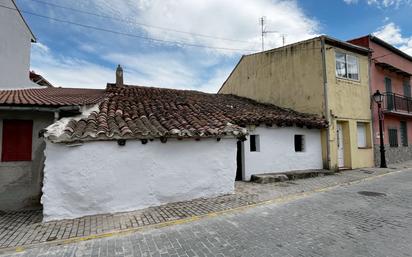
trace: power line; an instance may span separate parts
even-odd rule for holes
[[[225,48],[227,47],[216,47],[198,44],[186,43],[186,42],[166,40],[149,37],[128,33],[98,27],[79,23],[60,19],[47,16],[32,12],[23,10],[20,10],[20,12],[28,14],[34,16],[55,21],[58,22],[68,24],[85,28],[119,35],[131,37],[138,38],[150,41],[180,45],[192,47],[204,48],[221,50],[232,51],[241,51],[254,52],[258,50],[253,49]],[[15,11],[19,11],[17,9],[6,6],[0,4],[0,7],[3,8]]]
[[[166,31],[190,35],[200,37],[215,39],[227,41],[237,42],[244,43],[250,43],[252,42],[248,41],[226,38],[213,36],[209,35],[178,30],[172,28],[168,28],[159,26],[151,25],[134,21],[135,20],[118,18],[113,16],[95,13],[66,6],[56,4],[40,0],[31,0],[31,1],[40,3],[42,4],[51,6],[76,12],[97,17],[114,20],[120,22],[131,24],[133,24],[145,27]]]

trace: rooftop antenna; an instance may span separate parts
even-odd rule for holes
[[[266,17],[264,16],[263,15],[260,19],[261,31],[261,37],[262,51],[264,51],[264,44],[265,28],[265,21]]]
[[[286,40],[286,34],[280,34],[280,32],[278,31],[267,31],[265,27],[266,21],[266,16],[262,16],[259,20],[260,21],[261,29],[261,35],[262,51],[264,51],[264,37],[269,33],[276,33],[281,35],[282,39],[282,45],[285,46]]]

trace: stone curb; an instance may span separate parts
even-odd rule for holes
[[[116,236],[130,235],[136,232],[141,232],[153,229],[157,229],[170,226],[188,223],[204,219],[238,212],[261,206],[272,204],[282,204],[301,199],[313,194],[329,191],[338,187],[356,184],[383,177],[389,175],[406,171],[410,168],[391,171],[383,174],[380,174],[365,178],[358,179],[353,181],[340,183],[335,185],[316,189],[304,192],[297,193],[279,197],[247,205],[225,210],[186,218],[149,225],[137,228],[118,230],[106,233],[60,240],[49,242],[30,244],[23,246],[4,248],[0,249],[0,254],[6,254],[23,252],[27,250],[35,248],[39,246],[57,246],[75,243],[97,239],[106,238]]]

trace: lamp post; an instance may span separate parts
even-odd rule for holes
[[[378,89],[373,95],[373,100],[377,103],[378,107],[379,126],[380,140],[380,168],[387,168],[385,155],[385,151],[383,133],[383,123],[382,116],[381,107],[383,100],[384,97],[383,94],[382,95]]]

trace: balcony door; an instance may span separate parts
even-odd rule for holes
[[[388,110],[392,110],[394,105],[394,95],[391,93],[393,92],[392,87],[392,82],[390,78],[386,77],[385,80],[385,90],[387,94],[387,108]]]

